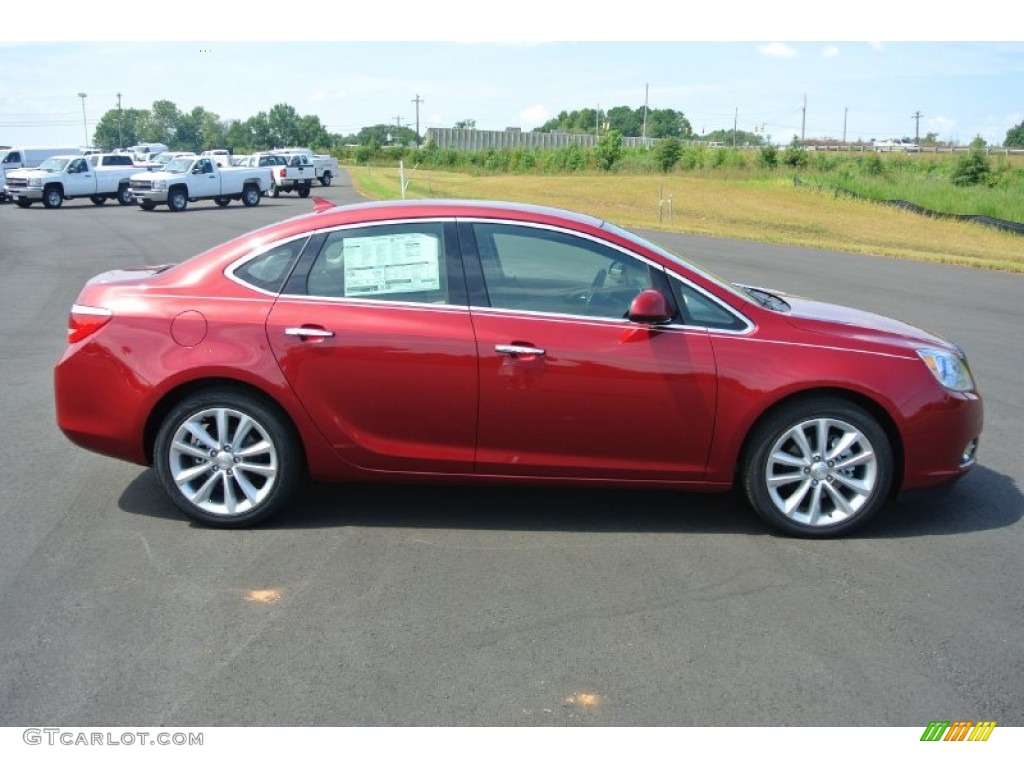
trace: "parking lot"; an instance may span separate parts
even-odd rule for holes
[[[64,345],[67,312],[86,278],[112,268],[177,261],[251,229],[311,210],[313,201],[286,195],[251,208],[197,203],[180,213],[70,201],[58,210],[0,205],[0,359],[2,366],[0,512],[0,726],[143,724],[320,726],[377,725],[829,725],[926,726],[930,720],[996,720],[1001,725],[1024,725],[1024,521],[1024,410],[1020,403],[1024,352],[1024,277],[970,269],[652,232],[642,233],[728,278],[855,306],[920,324],[964,345],[986,403],[979,467],[955,488],[891,503],[860,535],[836,541],[804,541],[773,536],[738,497],[646,491],[308,485],[290,512],[253,531],[210,530],[187,523],[166,499],[152,471],[82,451],[63,437],[54,424],[51,374]],[[312,193],[342,203],[358,199],[345,178]]]

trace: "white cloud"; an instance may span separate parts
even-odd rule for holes
[[[762,45],[758,47],[758,51],[762,54],[774,58],[797,58],[798,55],[796,50],[787,44],[778,42],[771,43]]]
[[[550,113],[548,109],[541,104],[536,104],[519,111],[519,117],[523,124],[532,126],[544,124],[550,118]]]
[[[838,57],[840,52],[838,47],[834,45],[828,45],[822,50],[821,54],[822,58],[829,59],[833,58]]]

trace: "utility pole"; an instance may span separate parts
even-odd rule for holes
[[[915,143],[920,144],[920,137],[919,126],[921,117],[923,117],[922,113],[918,109],[911,117],[916,120],[915,137]]]
[[[734,119],[734,124],[732,145],[735,149],[736,143],[736,138],[738,119],[738,106],[735,110]]]
[[[420,132],[419,109],[419,105],[424,102],[417,93],[415,97],[412,101],[416,106],[416,137],[417,147],[419,147],[420,141]]]
[[[79,91],[78,96],[82,101],[83,124],[83,128],[85,139],[85,143],[82,150],[90,148],[90,143],[88,137],[88,133],[86,117],[86,112],[85,101],[87,94]]]
[[[118,112],[118,130],[119,138],[118,145],[119,149],[123,149],[124,145],[122,131],[122,110],[121,99],[122,95],[119,91],[116,95],[118,100],[117,104]]]
[[[648,107],[649,91],[649,84],[645,84],[645,97],[643,119],[642,138],[646,140],[647,118]]]
[[[806,111],[807,109],[807,98],[805,92],[802,113],[801,141],[802,144],[805,139]]]
[[[847,131],[847,123],[848,107],[844,109],[844,116],[843,139],[843,144],[846,145]]]

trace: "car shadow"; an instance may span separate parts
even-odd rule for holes
[[[287,509],[257,530],[329,528],[347,526],[526,531],[599,532],[645,532],[742,535],[775,535],[736,493],[709,494],[659,490],[445,486],[307,483]],[[980,466],[954,488],[910,494],[888,504],[870,523],[849,538],[880,539],[959,534],[1009,527],[1024,516],[1024,497],[1012,478]],[[185,521],[182,515],[166,496],[152,470],[144,470],[123,490],[118,506],[127,513]]]

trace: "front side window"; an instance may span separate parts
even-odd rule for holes
[[[508,224],[476,223],[474,232],[491,307],[504,309],[619,319],[626,317],[631,303],[637,294],[653,285],[652,268],[644,262],[621,251],[584,238],[563,232]]]
[[[448,276],[449,266],[446,259],[443,224],[436,222],[417,222],[341,230],[329,234],[310,271],[307,282],[307,294],[327,297],[440,304],[452,304]]]
[[[747,328],[748,324],[735,314],[726,309],[720,304],[692,286],[680,280],[673,278],[671,282],[677,303],[680,309],[683,321],[687,325],[733,331],[741,331]]]

